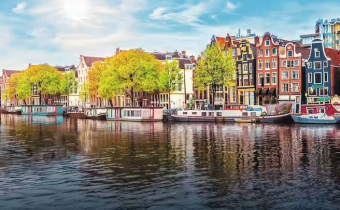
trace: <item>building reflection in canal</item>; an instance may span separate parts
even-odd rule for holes
[[[41,123],[36,124],[33,119],[23,121],[21,116],[2,115],[2,137],[0,153],[2,160],[0,164],[2,171],[15,171],[25,174],[21,170],[25,164],[53,167],[58,163],[69,164],[71,168],[64,170],[76,178],[76,184],[81,191],[70,192],[78,196],[93,197],[99,198],[96,202],[105,202],[108,196],[112,202],[108,207],[145,208],[156,205],[161,208],[170,205],[185,208],[200,208],[204,207],[217,208],[286,208],[295,207],[298,202],[305,207],[317,208],[319,204],[315,200],[322,200],[322,203],[335,208],[340,202],[339,183],[340,151],[340,133],[338,127],[334,126],[295,125],[291,126],[256,124],[170,123],[108,122],[104,121],[63,119],[63,123]],[[68,184],[62,187],[68,188]]]

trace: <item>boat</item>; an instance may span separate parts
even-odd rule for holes
[[[102,120],[106,120],[106,112],[107,108],[86,108],[84,114],[85,119],[93,119]]]
[[[236,118],[235,121],[237,123],[256,123],[257,121],[257,119],[255,118]]]
[[[106,120],[111,121],[138,121],[142,122],[146,121],[150,122],[157,121],[162,121],[163,119],[163,112],[164,108],[162,107],[107,107],[106,110]]]
[[[312,124],[338,124],[339,122],[339,118],[332,116],[328,116],[324,113],[320,113],[316,114],[300,115],[292,115],[292,117],[295,123]]]
[[[261,116],[262,110],[262,109],[257,108],[255,109],[251,107],[243,106],[235,107],[236,106],[223,110],[189,110],[177,111],[177,113],[176,114],[172,114],[171,116],[174,121],[183,122],[235,122],[235,119],[255,118]]]
[[[64,112],[63,105],[25,105],[21,106],[21,111],[22,115],[41,115],[50,116],[59,115],[63,115]]]
[[[261,123],[287,123],[292,121],[291,115],[288,113],[279,115],[274,115],[262,116],[258,117],[258,121]]]

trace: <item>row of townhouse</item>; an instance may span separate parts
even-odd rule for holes
[[[301,104],[309,104],[328,103],[331,96],[338,95],[340,90],[339,83],[340,54],[337,50],[325,47],[325,41],[320,39],[314,39],[309,46],[302,46],[300,42],[283,40],[270,33],[266,33],[261,37],[257,36],[253,36],[245,38],[240,38],[228,35],[224,37],[213,36],[211,40],[211,44],[218,43],[222,51],[232,49],[232,51],[236,65],[236,73],[234,77],[234,82],[235,86],[230,88],[221,87],[217,93],[216,108],[222,108],[223,106],[237,104],[250,105],[257,104],[261,105],[268,104],[286,103],[289,102],[293,104],[293,111],[298,114],[301,110]],[[209,106],[212,102],[212,96],[209,92],[209,87],[204,90],[195,89],[195,93],[196,107],[200,109]]]

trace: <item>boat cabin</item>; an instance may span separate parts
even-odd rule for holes
[[[21,111],[23,115],[63,115],[63,106],[61,105],[25,105],[21,107]]]
[[[162,121],[163,119],[163,109],[165,108],[159,107],[108,107],[106,110],[106,119],[109,120],[117,120],[136,121]]]

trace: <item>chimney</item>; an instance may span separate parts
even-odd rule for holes
[[[186,51],[183,50],[182,53],[183,57],[187,56],[186,55]]]
[[[116,54],[119,54],[120,52],[120,48],[118,48],[120,47],[116,48]]]
[[[174,57],[177,58],[179,57],[179,54],[177,50],[174,52]]]
[[[192,63],[196,63],[195,58],[196,57],[192,55],[191,54],[190,59]]]
[[[254,37],[254,39],[255,45],[259,44],[260,40],[258,36]]]

